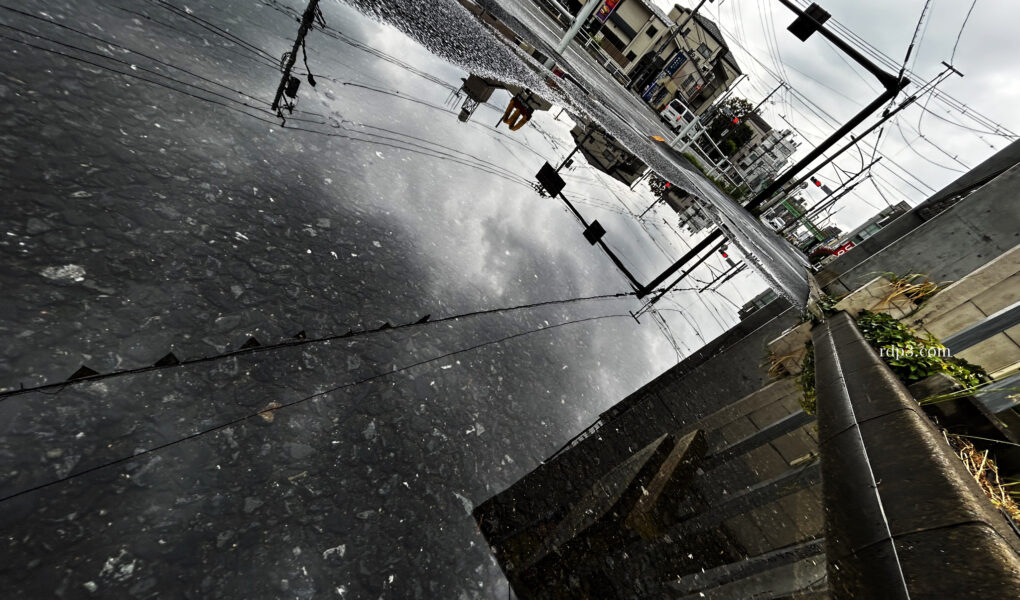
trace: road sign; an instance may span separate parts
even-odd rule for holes
[[[584,237],[588,240],[591,245],[594,245],[605,235],[606,231],[602,225],[596,220],[593,220],[583,232]]]
[[[646,101],[651,101],[652,96],[659,87],[658,83],[652,83],[646,90],[642,95],[642,99]]]
[[[829,19],[831,15],[826,11],[813,2],[787,29],[802,41],[806,41],[814,32],[818,30],[823,23]]]
[[[546,162],[537,174],[536,177],[539,182],[551,197],[557,196],[565,186],[565,182],[562,178],[550,164]]]
[[[687,56],[682,52],[678,52],[676,56],[668,63],[664,71],[667,76],[672,77],[676,72],[687,60]]]

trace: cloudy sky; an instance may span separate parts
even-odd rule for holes
[[[803,43],[786,30],[794,15],[777,0],[714,0],[701,10],[720,25],[741,68],[750,77],[738,86],[736,94],[757,103],[776,87],[780,77],[794,89],[775,94],[762,112],[775,128],[796,128],[801,156],[835,129],[835,120],[845,121],[880,93],[875,79],[840,55],[833,45],[817,35]],[[886,125],[880,139],[879,154],[885,157],[872,171],[874,177],[856,188],[837,208],[832,219],[846,231],[889,203],[904,200],[915,205],[1016,138],[984,133],[988,126],[948,106],[942,99],[924,96]],[[1020,21],[1020,3],[1013,0],[977,0],[951,62],[965,77],[952,76],[938,87],[954,99],[1014,133],[1020,132],[1020,69],[1015,60],[1020,50],[1015,24]],[[826,0],[822,4],[835,20],[901,66],[926,0]],[[972,1],[932,0],[908,66],[915,82],[922,84],[942,72],[942,61],[948,62]],[[852,174],[862,168],[861,154],[852,150],[836,161],[841,168]],[[821,171],[823,181],[833,188],[844,174],[829,166]],[[867,159],[877,135],[873,133],[863,143]],[[675,3],[664,0],[653,0],[667,12]],[[816,201],[824,195],[811,189],[808,195]],[[694,6],[694,0],[682,0],[681,5]],[[934,114],[925,114],[919,105],[925,105]],[[793,0],[797,5],[807,5],[807,0]]]

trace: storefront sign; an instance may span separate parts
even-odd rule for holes
[[[595,16],[604,24],[608,18],[619,4],[622,0],[605,0],[602,6],[596,11]]]
[[[845,253],[856,245],[851,241],[850,241],[834,249],[834,255],[838,257]]]
[[[687,60],[687,56],[682,52],[678,52],[676,56],[667,64],[664,71],[667,76],[672,77],[676,72]]]

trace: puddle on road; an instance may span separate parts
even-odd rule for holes
[[[544,163],[557,164],[574,148],[576,119],[616,119],[591,99],[577,101],[570,83],[552,87],[512,49],[468,21],[440,59],[396,31],[335,2],[322,5],[328,29],[309,33],[307,66],[317,83],[302,79],[294,112],[283,123],[267,109],[279,80],[279,57],[294,41],[296,3],[245,0],[225,3],[50,3],[44,12],[3,12],[21,61],[6,65],[0,112],[10,125],[2,142],[5,198],[0,332],[10,341],[0,353],[0,384],[7,390],[63,381],[84,364],[100,374],[143,369],[170,353],[185,364],[5,397],[0,488],[9,540],[0,581],[24,597],[163,594],[220,597],[322,596],[436,598],[506,597],[506,583],[467,510],[516,481],[617,401],[735,323],[737,308],[766,286],[746,272],[714,292],[696,293],[727,267],[717,256],[662,304],[663,327],[632,320],[628,283],[600,249],[591,247],[565,204],[536,193],[535,175]],[[658,208],[637,219],[657,198],[644,181],[631,188],[580,152],[563,172],[565,194],[582,214],[606,226],[606,243],[641,280],[648,281],[703,236],[681,232],[672,211]],[[399,21],[437,40],[448,32],[432,26],[461,8],[439,1]],[[514,132],[500,121],[519,88],[537,93],[532,117]],[[498,84],[463,117],[472,75]],[[389,4],[372,3],[377,18],[397,22]],[[605,127],[628,146],[634,133]],[[203,361],[240,348],[254,338],[246,353]]]

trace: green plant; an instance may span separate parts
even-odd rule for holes
[[[800,404],[805,413],[814,414],[816,409],[815,370],[813,345],[809,342],[806,346],[807,350],[802,362],[802,370],[796,380],[802,391],[802,397],[800,400]]]
[[[696,157],[688,152],[685,152],[680,154],[685,158],[702,173],[704,174],[705,170]]]
[[[695,156],[690,153],[685,152],[680,154],[685,158],[718,188],[735,200],[742,198],[747,193],[743,190],[740,190],[720,179],[710,176]]]
[[[873,313],[869,311],[862,311],[857,320],[858,327],[864,337],[879,353],[888,366],[904,383],[909,384],[919,381],[937,373],[945,373],[969,388],[978,386],[989,377],[981,367],[959,358],[948,356],[948,350],[932,335],[921,336],[886,313]]]
[[[836,311],[835,307],[842,298],[828,294],[822,294],[817,301],[817,306],[824,314],[829,315],[834,314]]]

